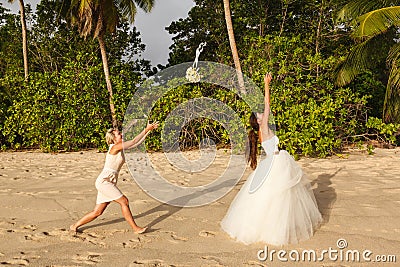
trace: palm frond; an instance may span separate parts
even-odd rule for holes
[[[69,4],[69,8],[67,12],[67,20],[73,25],[77,25],[79,32],[81,36],[85,37],[91,33],[94,20],[93,17],[93,6],[95,5],[94,0],[72,0],[70,1],[64,1]]]
[[[99,6],[95,6],[94,14],[96,14],[90,18],[92,18],[91,22],[92,22],[94,26],[95,24],[93,34],[93,39],[97,38],[99,35],[103,33],[105,25],[104,24],[105,20],[103,14],[104,16],[103,6],[101,5],[97,5]]]
[[[118,0],[117,2],[116,0],[116,5],[121,13],[121,15],[125,18],[130,22],[133,23],[134,21],[137,10],[136,6],[137,6],[146,12],[150,12],[154,5],[154,0]]]
[[[120,15],[124,17],[133,24],[136,13],[136,5],[143,9],[144,11],[149,12],[154,5],[154,0],[61,0],[70,4],[68,12],[69,20],[72,24],[77,25],[81,36],[85,37],[92,33],[93,33],[95,39],[103,31],[114,32],[118,24]]]
[[[134,1],[132,0],[119,0],[118,2],[117,0],[117,5],[118,9],[123,17],[127,19],[130,23],[134,23],[135,16],[137,12],[136,5]]]
[[[334,72],[336,79],[336,84],[339,86],[343,86],[349,83],[359,74],[369,69],[374,66],[377,62],[374,61],[374,56],[376,56],[378,50],[382,53],[387,53],[387,51],[383,51],[378,49],[382,46],[381,41],[378,37],[372,37],[363,42],[358,44],[354,46],[343,62],[338,66]]]
[[[78,15],[81,16],[85,16],[86,13],[91,13],[92,5],[93,7],[93,2],[90,0],[80,0],[80,4],[78,10]]]
[[[134,0],[137,5],[138,6],[146,12],[150,12],[151,10],[154,6],[154,0]]]
[[[383,7],[387,7],[395,5],[400,5],[400,1],[382,0],[353,0],[348,3],[338,12],[337,16],[337,20],[341,21],[352,20],[360,16],[373,10],[378,9]]]
[[[396,44],[392,46],[388,54],[387,60],[387,64],[389,65],[393,62],[398,59],[400,59],[400,43],[396,43]]]
[[[105,0],[103,5],[102,6],[103,13],[102,14],[105,25],[105,29],[106,31],[111,33],[115,32],[116,28],[118,24],[119,20],[118,8],[115,5],[113,0]]]
[[[71,21],[71,13],[74,13],[70,11],[73,9],[72,2],[72,0],[60,0],[60,7],[58,11],[58,15],[57,20],[61,19],[62,18],[66,20],[66,21],[70,23]]]
[[[336,84],[339,86],[343,86],[349,83],[359,74],[368,69],[367,54],[365,48],[368,47],[368,40],[355,46],[346,58],[344,62],[340,64],[336,70]]]
[[[87,8],[80,16],[79,14],[78,28],[80,32],[81,36],[87,37],[92,31],[93,27],[93,25],[96,25],[97,19],[98,18],[94,18],[93,13],[94,13],[92,9],[91,8]]]
[[[367,13],[361,16],[356,19],[358,26],[354,29],[353,36],[357,38],[368,37],[375,36],[384,32],[385,32],[393,26],[400,24],[400,6],[394,6],[392,7],[388,7],[375,10]]]
[[[386,91],[383,110],[384,117],[384,121],[390,122],[400,123],[400,115],[399,117],[400,111],[400,70],[398,66],[400,62],[396,61],[392,63]]]

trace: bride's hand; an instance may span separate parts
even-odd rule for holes
[[[150,123],[148,121],[147,127],[146,125],[146,130],[149,131],[153,130],[154,129],[158,128],[159,124],[159,123],[157,120],[156,122]]]
[[[270,72],[266,73],[266,74],[264,78],[264,83],[267,85],[269,85],[272,79],[272,76]]]

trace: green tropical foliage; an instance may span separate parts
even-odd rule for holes
[[[29,13],[31,27],[30,34],[37,36],[29,44],[29,50],[32,54],[31,61],[31,80],[24,82],[21,56],[13,51],[21,51],[17,43],[8,40],[18,40],[20,30],[18,16],[0,12],[3,23],[0,29],[0,43],[2,59],[1,63],[0,94],[1,111],[0,116],[0,143],[3,148],[26,148],[37,147],[45,151],[72,150],[93,147],[105,149],[104,130],[111,127],[106,87],[103,82],[104,76],[99,48],[95,40],[84,40],[64,21],[58,15],[58,4],[51,1],[43,1],[37,7],[36,15]],[[124,112],[137,86],[146,75],[151,75],[152,71],[149,62],[139,57],[145,48],[135,28],[130,29],[128,23],[119,24],[114,36],[106,37],[105,42],[111,45],[109,51],[110,71],[115,90],[114,99],[116,106],[117,119],[122,122]]]
[[[112,84],[110,78],[109,66],[104,38],[107,33],[115,33],[118,23],[123,19],[128,20],[133,24],[136,11],[136,4],[146,12],[150,11],[154,4],[154,0],[120,0],[116,1],[110,0],[63,0],[62,10],[67,20],[73,25],[77,25],[80,35],[86,38],[88,35],[92,34],[94,38],[97,38],[99,43],[102,59],[105,78],[109,95],[109,103],[113,127],[117,128],[119,125],[117,118],[114,104]]]
[[[400,122],[400,71],[398,67],[399,63],[400,51],[397,37],[397,33],[400,22],[400,2],[383,0],[375,1],[362,1],[351,1],[340,10],[338,17],[341,21],[350,21],[352,36],[358,42],[353,48],[343,63],[339,67],[337,73],[337,85],[343,85],[347,84],[351,81],[359,74],[367,70],[371,70],[379,64],[384,66],[381,62],[386,63],[387,68],[385,72],[387,86],[383,108],[383,118],[385,122]]]
[[[242,71],[262,88],[265,71],[272,71],[274,79],[271,85],[272,110],[282,147],[294,155],[325,156],[338,152],[347,144],[369,141],[378,141],[388,146],[400,144],[400,123],[382,121],[386,95],[395,93],[396,87],[386,87],[388,83],[397,84],[396,66],[400,49],[396,42],[397,32],[395,23],[386,31],[369,38],[354,39],[353,29],[357,29],[356,13],[347,12],[341,13],[344,20],[355,23],[338,25],[335,20],[339,10],[352,10],[358,14],[365,14],[382,6],[385,1],[366,1],[364,5],[352,4],[342,0],[318,1],[268,1],[251,0],[247,1],[230,1],[232,20]],[[10,13],[0,5],[0,146],[5,149],[39,148],[45,151],[76,150],[88,148],[105,149],[104,131],[111,126],[109,103],[101,50],[98,41],[91,38],[83,39],[77,33],[91,27],[84,24],[72,25],[59,14],[69,9],[71,2],[42,0],[34,13],[26,5],[26,16],[29,36],[36,36],[28,41],[30,80],[24,80],[19,17]],[[226,30],[223,1],[197,0],[187,17],[173,22],[166,29],[174,36],[168,65],[193,61],[199,42],[208,42],[199,59],[234,66]],[[109,20],[117,27],[114,33],[104,35],[110,78],[112,85],[116,120],[122,121],[128,104],[142,81],[158,71],[140,56],[145,48],[136,29],[129,27],[129,20],[121,19],[124,12],[132,12],[132,7],[123,12],[126,1],[114,1],[119,21]],[[182,103],[196,97],[209,97],[222,101],[240,116],[247,125],[251,110],[243,100],[233,92],[217,86],[200,82],[177,87],[158,100],[151,113],[151,119],[163,122],[170,112]],[[180,132],[179,140],[183,148],[197,147],[204,136],[213,139],[219,147],[230,146],[230,136],[221,124],[208,118],[197,118],[186,125]],[[337,65],[344,71],[356,71],[344,86],[335,86]],[[161,150],[161,128],[147,138],[147,148],[154,150]],[[87,33],[95,37],[101,9],[93,9],[91,30]],[[351,68],[351,57],[360,60],[358,68]],[[115,13],[102,9],[108,17]],[[83,11],[81,19],[90,17]],[[366,30],[372,28],[365,19]],[[140,8],[147,8],[129,0]],[[370,16],[380,20],[379,16],[375,14]],[[104,1],[103,4],[111,5],[111,1]]]

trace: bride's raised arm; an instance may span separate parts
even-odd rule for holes
[[[270,72],[269,72],[265,75],[264,80],[265,91],[264,98],[264,112],[262,117],[260,126],[261,134],[262,141],[263,141],[270,138],[274,135],[273,131],[269,128],[268,123],[269,119],[270,107],[270,88],[269,86],[272,79],[272,76]]]

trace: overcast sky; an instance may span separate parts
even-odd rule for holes
[[[153,66],[160,64],[166,65],[169,52],[169,47],[172,43],[171,37],[165,29],[166,26],[169,26],[172,21],[187,17],[189,11],[194,5],[193,0],[156,0],[155,5],[151,13],[144,13],[142,10],[138,9],[134,24],[140,32],[142,40],[146,45],[146,51],[142,54],[145,59],[151,60]],[[11,4],[6,0],[0,0],[4,7],[12,10],[13,12],[17,13],[19,9],[18,0]],[[34,10],[39,0],[25,0],[25,4],[30,3]]]

